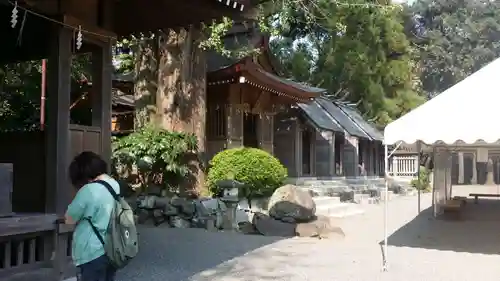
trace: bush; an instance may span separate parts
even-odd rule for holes
[[[411,185],[414,187],[418,190],[425,192],[429,192],[431,191],[430,180],[430,172],[424,166],[420,166],[419,169],[419,176],[418,178],[411,181]]]
[[[172,132],[151,126],[148,126],[122,138],[115,138],[113,141],[113,159],[114,169],[120,178],[127,177],[128,183],[138,185],[144,193],[150,185],[154,185],[166,188],[170,185],[174,185],[179,184],[182,179],[190,176],[191,170],[188,161],[189,156],[197,152],[197,139],[195,135],[178,132]]]
[[[262,150],[254,148],[233,148],[218,153],[210,162],[211,167],[208,173],[207,182],[209,190],[213,194],[219,194],[220,191],[216,183],[221,180],[238,180],[247,186],[240,193],[242,197],[251,198],[270,196],[278,187],[282,186],[284,181],[287,177],[287,169],[281,164],[277,158]]]

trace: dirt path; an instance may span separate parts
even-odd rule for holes
[[[365,214],[339,221],[348,236],[344,241],[321,240],[297,238],[284,240],[279,238],[255,236],[246,236],[230,233],[213,233],[192,229],[148,228],[142,231],[141,255],[125,270],[121,272],[118,280],[123,281],[191,281],[264,281],[268,280],[313,281],[448,281],[487,281],[500,279],[500,233],[500,220],[493,216],[483,220],[468,220],[461,222],[434,221],[427,210],[418,216],[416,197],[394,199],[389,204],[389,229],[392,234],[389,240],[389,272],[381,273],[382,257],[379,242],[383,240],[383,205],[368,205]],[[468,214],[473,215],[480,212],[500,215],[500,201],[490,201],[466,206]],[[431,205],[431,196],[425,194],[422,198],[422,210]]]

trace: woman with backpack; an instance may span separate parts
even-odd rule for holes
[[[137,237],[132,212],[125,201],[120,196],[120,184],[108,174],[108,165],[99,155],[86,150],[75,157],[69,167],[69,174],[71,182],[78,192],[68,207],[65,217],[65,223],[75,225],[72,244],[72,255],[74,263],[78,270],[78,281],[114,281],[117,268],[123,267],[137,252]],[[119,239],[131,240],[124,243]],[[132,215],[132,222],[129,221]]]

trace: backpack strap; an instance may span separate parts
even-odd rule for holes
[[[119,201],[119,196],[115,191],[111,185],[107,182],[103,180],[97,180],[92,182],[97,183],[98,183],[104,186],[105,186],[108,191],[113,197],[116,201]]]
[[[114,190],[112,186],[107,182],[103,180],[96,180],[95,183],[98,183],[104,186],[105,186],[108,191],[113,197],[116,201],[119,201],[119,196]],[[104,243],[104,239],[101,234],[92,222],[92,220],[91,222],[92,217],[83,218],[88,221],[93,231],[99,240],[102,244],[104,247],[105,241]]]
[[[102,244],[104,246],[105,244],[104,239],[98,230],[92,222],[92,220],[91,222],[92,217],[85,217],[87,218],[83,218],[88,221],[93,231],[99,240]]]

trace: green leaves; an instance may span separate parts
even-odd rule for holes
[[[34,130],[39,128],[40,107],[41,93],[41,60],[36,61],[28,61],[8,64],[0,66],[0,126],[1,130],[12,131]],[[71,83],[73,94],[74,92],[78,98],[81,94],[81,81],[91,81],[90,66],[90,57],[87,53],[73,57],[71,69]],[[47,93],[47,99],[50,99],[50,93]],[[80,123],[73,119],[74,123]],[[51,61],[48,61],[49,66]]]
[[[422,18],[426,39],[422,41],[420,37],[413,35],[418,33],[414,22],[411,30],[408,32],[419,47],[419,56],[421,57],[422,79],[424,89],[431,97],[442,92],[490,62],[500,56],[500,5],[499,1],[461,0],[453,0],[449,1],[439,0],[421,0],[414,3],[408,10],[409,15],[407,18],[409,22],[417,15]]]
[[[296,80],[327,89],[333,98],[356,104],[359,110],[369,119],[382,126],[393,120],[425,100],[420,88],[418,68],[414,60],[414,53],[404,32],[403,12],[388,4],[374,4],[365,0],[348,1],[342,4],[325,0],[315,0],[308,3],[299,1],[303,5],[311,5],[306,8],[282,12],[287,15],[279,21],[284,22],[290,14],[288,25],[289,29],[283,31],[282,36],[272,41],[272,50],[282,64],[286,74]],[[301,21],[305,17],[304,13],[308,13],[312,21]]]
[[[247,198],[253,198],[261,196],[270,196],[276,189],[282,185],[287,176],[287,170],[277,159],[268,153],[262,150],[254,148],[236,148],[225,150],[214,156],[210,162],[211,167],[208,173],[207,182],[209,189],[214,195],[220,191],[217,185],[217,181],[232,179],[246,184],[246,187],[242,195]]]
[[[190,171],[187,158],[188,155],[197,153],[198,148],[197,139],[195,135],[178,132],[172,132],[151,126],[147,126],[129,135],[119,139],[114,139],[113,144],[113,161],[117,167],[127,167],[132,170],[135,166],[144,179],[142,183],[144,189],[151,183],[165,186],[167,178],[175,182],[189,175]]]

